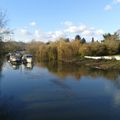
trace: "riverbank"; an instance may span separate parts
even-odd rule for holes
[[[99,59],[89,59],[85,58],[81,57],[83,58],[76,58],[69,60],[61,60],[60,62],[64,64],[77,65],[79,68],[79,66],[83,66],[95,69],[106,70],[120,70],[120,61],[119,60],[111,59],[113,60]],[[5,57],[1,56],[2,60],[3,60],[3,58]],[[37,60],[34,61],[39,62]],[[55,62],[57,61],[53,61],[51,62]]]
[[[66,61],[64,60],[61,62],[66,63],[67,63],[75,65],[88,67],[96,69],[107,70],[120,70],[120,61],[114,60],[103,60],[105,59],[101,60],[97,60],[91,59],[82,58],[80,59],[68,60]]]

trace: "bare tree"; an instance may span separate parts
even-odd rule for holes
[[[13,33],[10,29],[6,28],[8,20],[6,16],[7,16],[6,13],[6,11],[5,10],[1,10],[0,8],[0,42],[2,42],[5,37],[6,36],[11,36]],[[11,38],[12,37],[10,37],[10,38]]]
[[[2,29],[6,27],[8,20],[6,18],[6,11],[2,10],[0,10],[0,29]]]
[[[6,11],[0,9],[0,54],[3,54],[4,48],[4,43],[2,42],[4,38],[4,36],[6,33],[5,34],[6,30],[7,21],[6,16]]]

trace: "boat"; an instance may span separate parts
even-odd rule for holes
[[[33,63],[27,63],[23,65],[26,67],[24,68],[31,70],[33,67]]]
[[[20,57],[13,54],[12,56],[11,54],[9,58],[10,62],[20,62],[21,61]]]
[[[10,60],[10,56],[13,55],[10,51],[7,55],[6,53],[6,57],[8,61]]]
[[[24,63],[32,63],[33,61],[33,56],[30,54],[24,54],[22,57],[23,64]]]

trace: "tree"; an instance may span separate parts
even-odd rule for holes
[[[7,22],[6,16],[6,12],[2,10],[0,10],[0,29],[4,28],[6,26]]]
[[[67,38],[66,37],[65,42],[70,42],[70,40],[71,39]]]
[[[86,43],[86,39],[84,38],[82,38],[81,42],[82,44]]]
[[[92,43],[96,42],[95,41],[93,36],[92,39]]]
[[[7,34],[3,32],[5,32],[5,28],[7,23],[6,16],[6,12],[2,10],[0,10],[0,54],[2,54],[4,50],[3,51],[4,47],[4,43],[2,42],[4,35],[5,34]]]
[[[112,35],[109,33],[107,33],[103,35],[103,37],[105,40],[109,40]]]
[[[4,34],[8,34],[8,31],[6,32],[5,28],[7,24],[6,13],[5,11],[1,10],[0,11],[0,39],[1,43],[4,35]]]
[[[109,40],[119,40],[119,35],[116,33],[112,34],[108,33],[103,35],[104,41]]]
[[[80,35],[76,35],[75,38],[75,40],[79,40],[80,42],[81,38]]]

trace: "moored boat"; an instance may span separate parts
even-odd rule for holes
[[[20,57],[19,57],[15,55],[11,55],[9,58],[10,62],[20,62],[21,61]]]
[[[23,64],[24,63],[32,63],[33,61],[33,56],[30,54],[24,54],[22,57]]]

